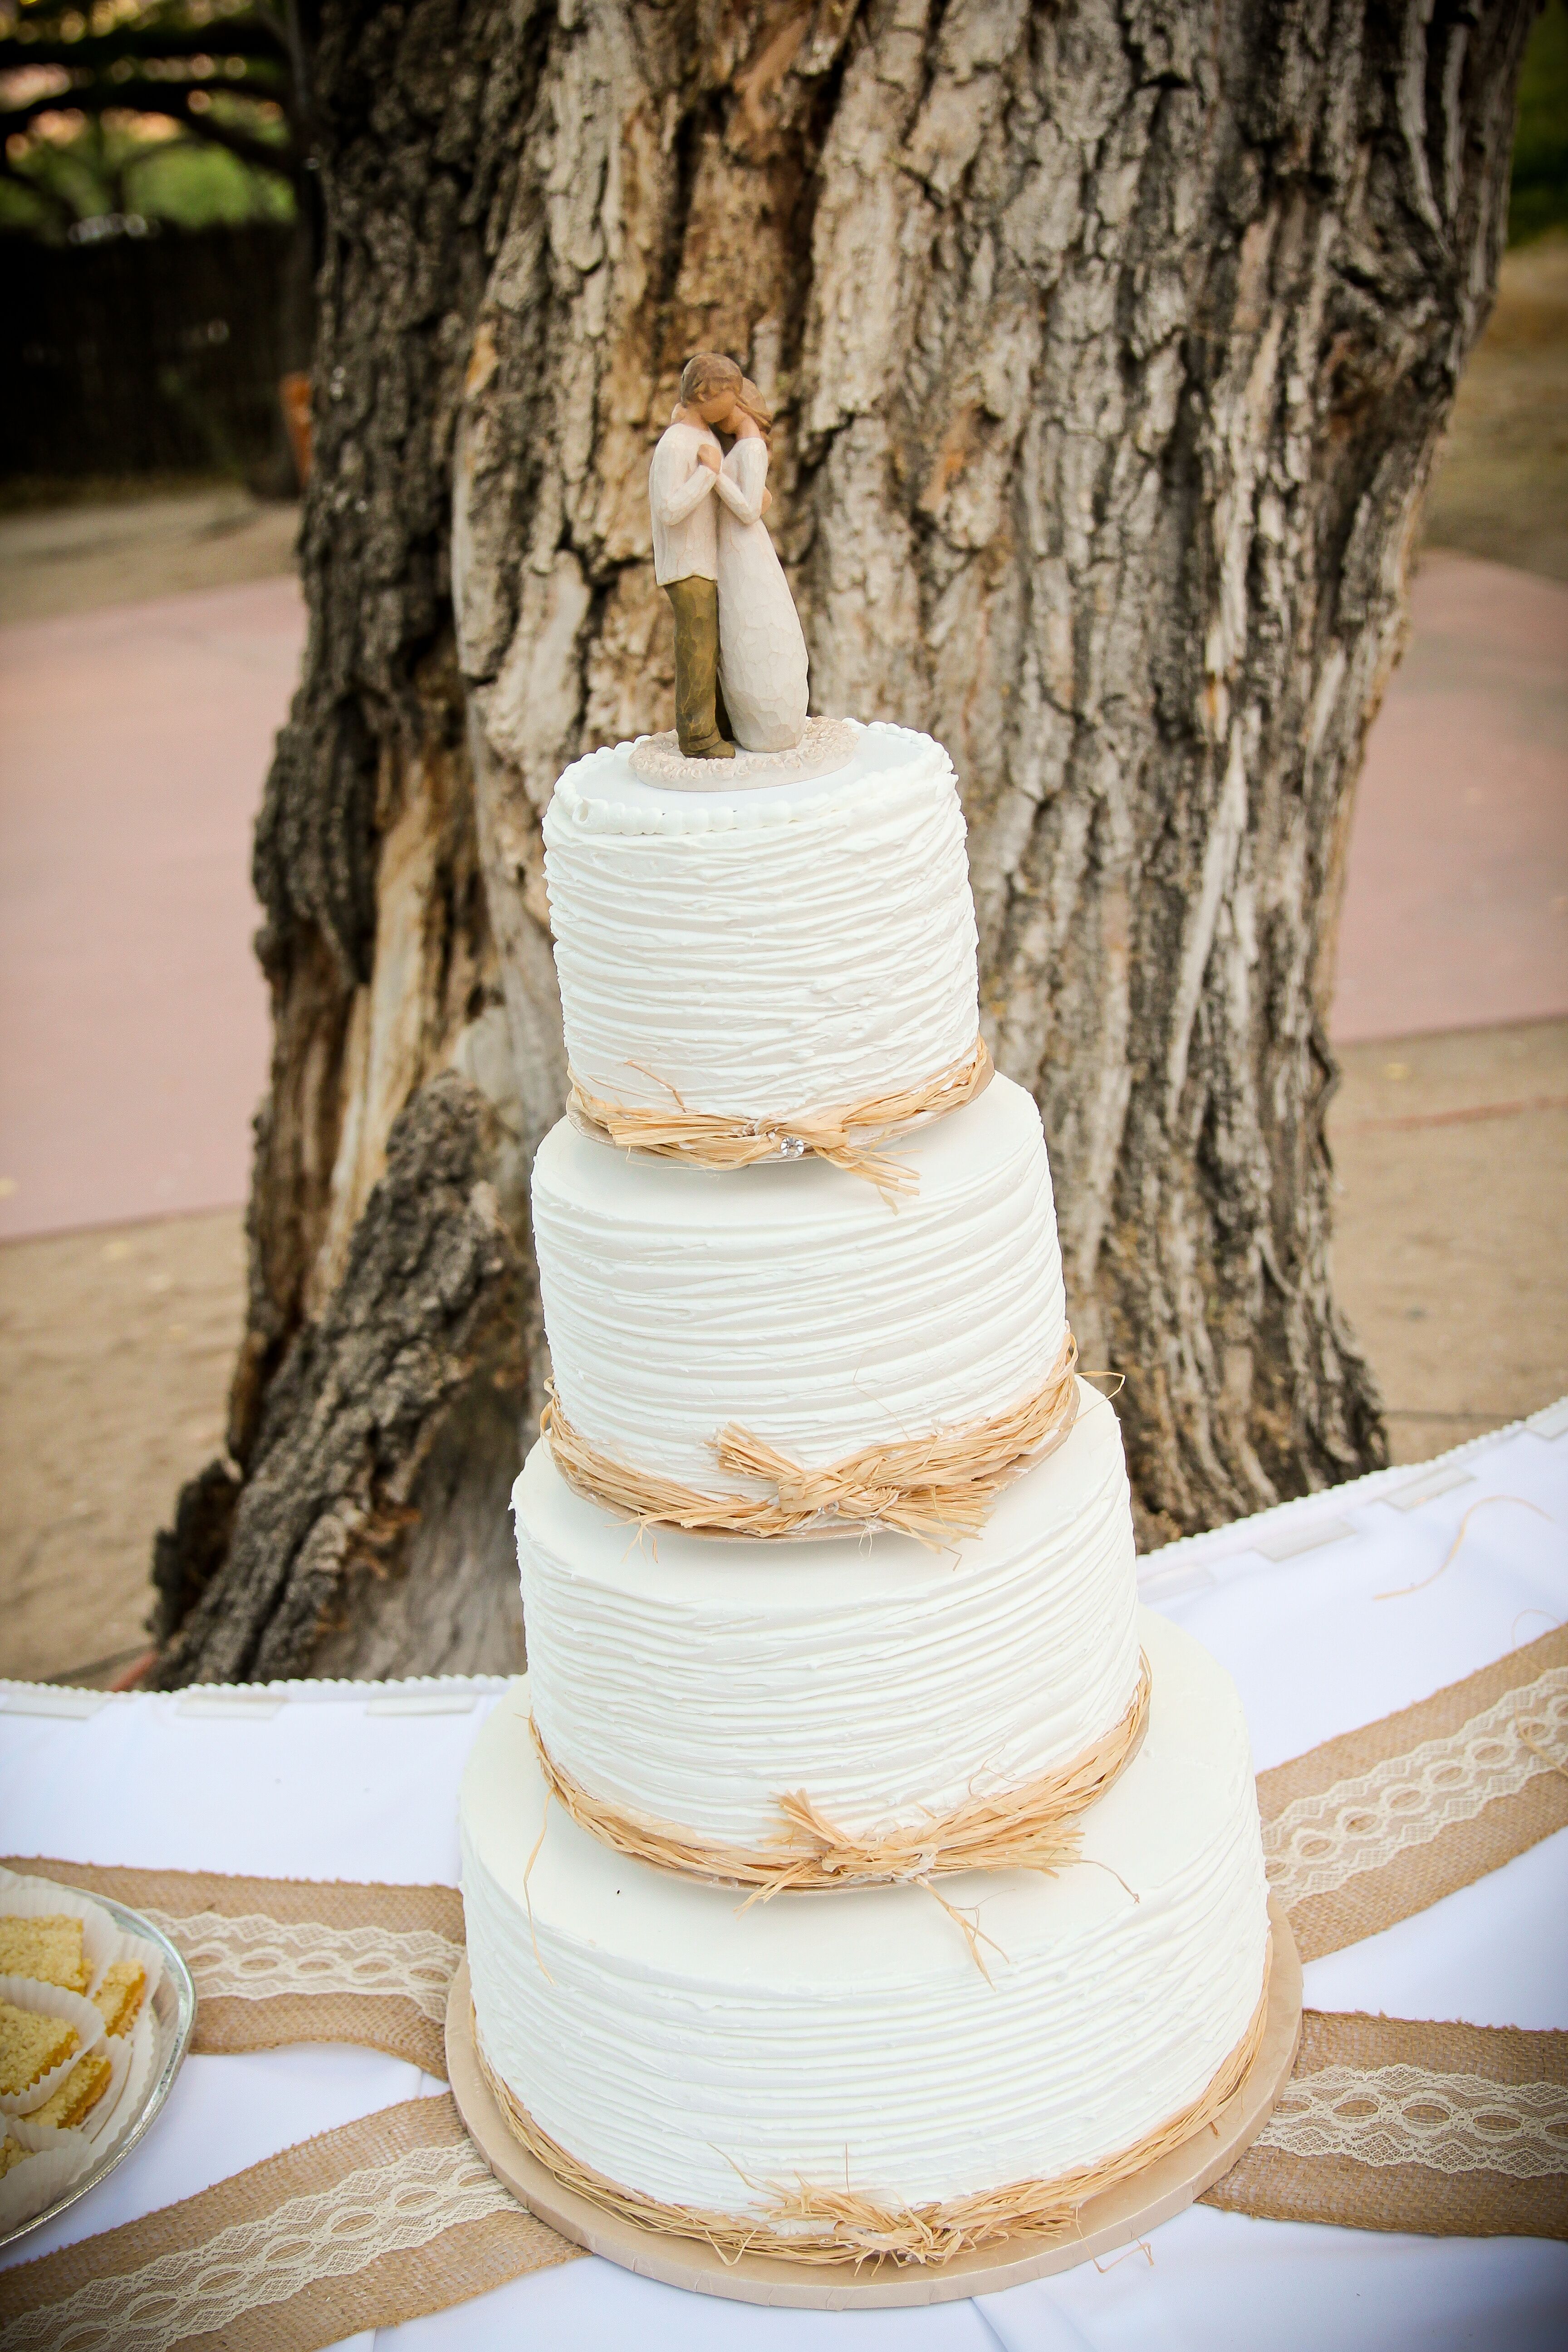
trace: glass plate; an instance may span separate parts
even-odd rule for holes
[[[155,2066],[146,2092],[130,2121],[121,2125],[112,2146],[58,2198],[32,2219],[0,2236],[1,2250],[42,2227],[87,2193],[120,2164],[143,2137],[165,2102],[185,2056],[196,2020],[196,1995],[190,1971],[182,1955],[165,1934],[140,1913],[105,1895],[80,1889],[67,1889],[104,1908],[122,1930],[145,1939],[158,1949],[163,1968],[151,2004],[157,2045]]]

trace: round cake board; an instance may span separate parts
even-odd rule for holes
[[[450,2085],[463,2122],[495,2177],[528,2209],[567,2239],[638,2274],[698,2293],[764,2305],[836,2310],[922,2305],[1000,2291],[1117,2251],[1183,2211],[1231,2167],[1259,2135],[1294,2065],[1300,2025],[1302,1970],[1287,1916],[1272,1897],[1273,1957],[1265,2032],[1252,2067],[1213,2124],[1142,2171],[1086,2202],[1074,2234],[1048,2239],[1023,2234],[931,2269],[885,2260],[828,2271],[765,2257],[744,2256],[728,2264],[703,2242],[663,2235],[632,2224],[564,2187],[521,2145],[509,2128],[478,2063],[467,1960],[461,1963],[449,1992],[445,2045]]]

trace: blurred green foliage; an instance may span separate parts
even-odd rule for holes
[[[91,238],[94,223],[135,235],[160,222],[189,228],[293,217],[301,161],[291,8],[279,15],[262,0],[0,0],[0,226],[55,240]]]
[[[1509,244],[1523,243],[1553,227],[1568,226],[1568,6],[1563,0],[1549,0],[1530,38],[1521,77],[1517,132],[1513,152],[1509,225]]]

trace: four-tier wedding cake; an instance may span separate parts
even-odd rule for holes
[[[1259,2042],[1267,2000],[1270,1931],[1247,1729],[1229,1678],[1193,1640],[1137,1605],[1130,1502],[1115,1413],[1074,1370],[1045,1142],[1032,1097],[992,1070],[978,1036],[974,922],[952,763],[926,736],[879,724],[850,730],[847,765],[767,783],[730,768],[703,791],[670,789],[627,744],[582,759],[562,777],[545,824],[546,866],[574,1097],[533,1171],[533,1231],[554,1376],[544,1431],[515,1489],[530,1670],[493,1713],[474,1750],[462,1793],[463,1878],[477,2047],[514,2131],[564,2183],[646,2228],[819,2264],[885,2253],[928,2262],[1068,2221],[1084,2199],[1197,2131],[1236,2090]]]

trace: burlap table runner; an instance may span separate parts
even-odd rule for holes
[[[1253,2216],[1427,2234],[1568,2236],[1568,2034],[1307,2011],[1293,2075],[1258,2140],[1206,2194],[1203,2202]]]
[[[470,2147],[448,2095],[396,2107],[309,2142],[143,2221],[0,2273],[0,2342],[67,2352],[166,2352],[179,2345],[304,2352],[449,2305],[579,2252],[517,2207]],[[1308,2012],[1292,2081],[1259,2140],[1204,2201],[1252,2215],[1431,2233],[1568,2235],[1568,2035]],[[1269,1879],[1285,1899],[1304,1958],[1320,1956],[1408,1917],[1568,1823],[1568,1630],[1551,1634],[1425,1701],[1258,1777]],[[8,1866],[113,1895],[153,1916],[191,1961],[201,2001],[195,2048],[232,2053],[308,2040],[363,2042],[445,2076],[441,2021],[463,1935],[456,1890],[232,1878],[17,1858]]]
[[[1554,1631],[1416,1705],[1328,1743],[1258,1777],[1269,1884],[1285,1903],[1303,1962],[1327,1955],[1388,1927],[1482,1876],[1568,1822],[1568,1628]]]
[[[318,2352],[349,2336],[448,2308],[532,2271],[576,2259],[581,2252],[523,2210],[496,2181],[468,2137],[449,2093],[394,2106],[289,2149],[185,2200],[0,2274],[0,2338],[8,2352],[168,2352],[177,2345],[220,2352]]]
[[[0,2340],[13,2352],[168,2352],[177,2345],[232,2352],[318,2352],[359,2330],[391,2326],[458,2304],[531,2272],[575,2259],[581,2251],[525,2212],[494,2180],[468,2139],[449,2095],[400,2105],[306,2142],[172,2207],[0,2274]],[[1307,2012],[1297,2071],[1263,2137],[1203,2201],[1254,2216],[1432,2233],[1568,2235],[1568,2036]]]
[[[447,1992],[464,1948],[462,1897],[453,1887],[258,1879],[205,1873],[126,1869],[36,1858],[8,1858],[5,1866],[112,1897],[142,1912],[171,1937],[191,1968],[199,2002],[193,2049],[208,2054],[258,2051],[301,2042],[342,2042],[375,2047],[445,2079],[444,2026]]]

